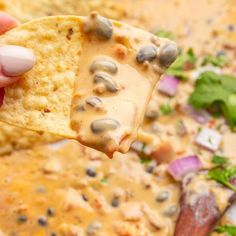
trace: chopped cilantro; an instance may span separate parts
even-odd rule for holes
[[[184,71],[190,69],[194,68],[197,61],[197,59],[192,48],[191,48],[185,53],[181,52],[180,54],[174,63],[170,66],[166,72],[166,74],[173,75],[180,79],[185,80],[187,80],[187,78]]]
[[[142,150],[140,151],[144,152],[145,148],[146,148],[147,144],[143,142],[142,145]]]
[[[212,159],[212,163],[216,164],[217,165],[223,165],[228,164],[228,159],[227,158],[222,156],[214,155]]]
[[[224,168],[219,167],[209,170],[208,175],[209,178],[216,181],[229,188],[235,192],[236,192],[236,188],[230,183],[230,179],[231,179],[236,176],[236,167],[232,167]]]
[[[224,75],[226,74],[219,75],[213,72],[208,71],[201,74],[197,80],[194,92],[190,95],[189,101],[192,106],[197,109],[204,109],[209,108],[216,105],[219,106],[221,112],[225,117],[232,130],[236,130],[236,77],[229,75]]]
[[[197,133],[200,133],[201,132],[203,128],[200,126],[197,128]]]
[[[153,160],[146,157],[140,157],[140,160],[141,164],[147,165]]]
[[[227,236],[236,236],[236,227],[232,225],[223,225],[225,226],[220,226],[216,227],[215,231],[219,233],[226,233]]]
[[[229,61],[229,60],[225,55],[215,56],[210,55],[206,55],[203,59],[202,63],[200,64],[204,65],[202,66],[210,64],[214,66],[221,67],[225,66]]]
[[[156,34],[157,36],[166,38],[171,39],[173,40],[174,38],[174,36],[172,32],[164,30],[160,30],[156,32]]]
[[[108,178],[104,177],[100,180],[101,183],[106,184],[108,182]]]
[[[165,103],[167,104],[163,104],[160,106],[160,110],[162,114],[163,115],[168,115],[172,113],[172,109],[170,105],[168,104],[170,103]]]

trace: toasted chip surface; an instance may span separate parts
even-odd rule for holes
[[[75,134],[70,128],[70,103],[72,95],[73,86],[78,68],[79,57],[81,50],[80,18],[74,17],[55,17],[47,19],[37,20],[35,22],[23,25],[16,29],[1,37],[0,44],[10,44],[24,46],[33,50],[35,54],[37,62],[33,70],[28,73],[16,84],[5,89],[6,94],[4,104],[1,110],[1,119],[9,123],[13,123],[22,127],[27,127],[32,130],[47,131],[74,138]],[[73,33],[68,40],[68,34],[73,28]]]

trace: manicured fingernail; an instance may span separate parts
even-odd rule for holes
[[[9,46],[4,46],[0,47],[0,64],[2,69],[2,73],[9,77],[19,76],[31,70],[35,63],[35,58],[33,52],[29,49],[23,47],[12,45],[7,45]]]
[[[4,105],[3,104],[5,92],[4,88],[0,88],[0,106]]]

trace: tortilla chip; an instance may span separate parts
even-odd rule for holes
[[[38,0],[34,1],[22,0],[0,0],[0,10],[4,11],[9,14],[16,18],[22,22],[26,22],[33,19],[46,16],[61,15],[88,15],[92,11],[96,11],[100,14],[107,17],[114,19],[120,19],[125,16],[125,12],[124,8],[121,3],[113,0],[68,0]]]
[[[35,145],[49,143],[60,140],[61,138],[62,137],[46,133],[40,132],[31,131],[26,129],[20,128],[13,126],[0,122],[0,156],[8,154],[16,150],[26,149],[34,147]]]
[[[89,85],[83,84],[84,78],[79,78],[79,71],[89,71],[87,67],[89,65],[85,58],[84,64],[80,61],[80,57],[93,49],[92,45],[99,43],[92,53],[96,55],[118,53],[116,57],[123,56],[124,50],[127,50],[126,60],[123,59],[124,66],[121,72],[122,85],[125,85],[123,92],[119,92],[119,99],[127,102],[132,103],[132,109],[138,109],[136,117],[130,110],[128,119],[137,119],[133,123],[129,120],[130,130],[134,129],[134,134],[130,134],[131,140],[126,143],[130,143],[136,136],[137,129],[141,122],[144,115],[145,104],[147,104],[151,90],[155,85],[164,67],[155,64],[155,68],[150,65],[149,69],[144,69],[146,66],[136,62],[135,58],[141,47],[147,43],[150,44],[153,35],[120,22],[113,22],[114,36],[112,40],[107,44],[103,41],[94,41],[86,34],[82,33],[83,17],[69,16],[58,16],[54,17],[43,18],[24,24],[0,37],[0,45],[17,45],[32,49],[36,57],[36,64],[32,70],[24,75],[20,81],[11,86],[5,88],[5,96],[3,105],[0,110],[0,120],[17,126],[37,131],[42,131],[63,136],[67,138],[79,138],[78,134],[70,128],[71,122],[71,106],[75,83],[78,86],[82,80],[82,86],[86,92],[87,96],[91,96],[94,88]],[[168,39],[160,39],[156,37],[159,47],[163,48],[171,43]],[[119,103],[112,105],[112,99],[110,99],[110,108],[117,112],[120,112]],[[82,138],[78,140],[89,146],[98,148],[92,143]],[[124,73],[128,68],[129,72],[131,69],[133,77],[127,80]],[[121,130],[117,137],[121,140],[124,138]],[[142,76],[137,76],[137,72],[133,72],[136,68]],[[140,104],[136,104],[138,98],[143,100]],[[84,45],[87,45],[86,51],[82,50]],[[134,86],[135,82],[140,84],[137,88]],[[128,145],[125,145],[126,150],[121,152],[126,152]],[[133,67],[128,67],[129,62]],[[142,88],[147,88],[144,93]],[[97,118],[102,116],[98,113]],[[114,148],[112,152],[119,149]],[[109,52],[109,48],[113,48]],[[83,127],[87,126],[83,123]]]
[[[76,17],[51,17],[24,24],[11,31],[0,38],[0,44],[7,44],[18,45],[33,49],[37,62],[33,70],[28,73],[17,83],[12,86],[5,89],[5,95],[4,104],[1,108],[1,117],[0,119],[8,123],[38,131],[45,131],[69,137],[75,137],[75,132],[70,129],[70,102],[72,97],[73,87],[79,63],[79,57],[81,50],[81,36],[80,25],[81,19]],[[74,32],[69,41],[66,37],[72,28]]]

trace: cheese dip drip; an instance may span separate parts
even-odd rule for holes
[[[71,128],[77,132],[79,142],[85,145],[101,151],[112,157],[114,152],[118,151],[124,153],[128,151],[131,144],[137,137],[138,128],[143,119],[147,104],[150,98],[152,91],[164,70],[176,59],[178,52],[176,44],[166,39],[161,39],[151,34],[118,22],[112,22],[107,19],[94,13],[85,18],[82,26],[83,38],[78,77],[79,79],[75,82],[75,86],[72,103],[71,118]]]

